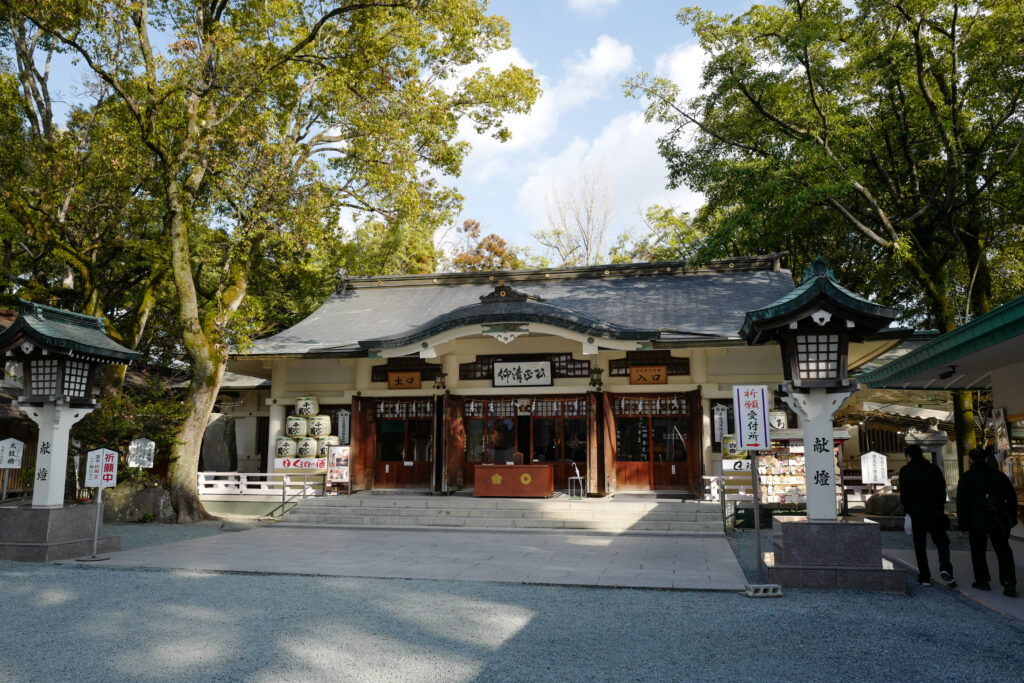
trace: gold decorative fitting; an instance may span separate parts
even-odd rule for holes
[[[499,292],[499,296],[501,297],[505,297],[507,296],[507,292],[503,290]]]
[[[735,264],[731,262],[729,264],[729,268],[734,268],[735,266]]]
[[[490,276],[488,276],[488,280],[491,281],[495,280],[493,275]]]
[[[610,270],[606,270],[608,269],[604,270],[604,275],[608,275],[610,274]]]

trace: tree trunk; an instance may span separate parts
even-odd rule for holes
[[[198,465],[203,436],[218,393],[225,368],[224,363],[194,363],[193,376],[184,401],[192,408],[176,436],[176,442],[173,448],[169,476],[171,499],[178,523],[189,523],[213,518],[203,507],[198,494]]]
[[[951,391],[953,404],[954,422],[956,433],[957,459],[958,473],[963,473],[965,460],[970,450],[977,447],[977,443],[974,418],[973,399],[971,391]]]

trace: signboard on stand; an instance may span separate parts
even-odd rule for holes
[[[155,442],[147,438],[140,438],[132,441],[129,446],[129,451],[128,464],[130,467],[151,468],[154,466],[154,461],[156,446]]]
[[[88,452],[85,476],[85,487],[103,488],[116,486],[117,480],[117,452],[106,448],[100,448]]]
[[[350,448],[346,446],[332,446],[330,449],[328,475],[328,479],[332,482],[347,483],[350,479]]]
[[[860,455],[862,482],[864,484],[888,484],[887,456],[874,450]]]
[[[769,422],[767,403],[768,392],[766,385],[752,386],[737,385],[733,387],[735,432],[740,450],[771,450],[768,432]]]
[[[22,464],[23,449],[24,445],[22,441],[12,438],[8,438],[0,442],[0,469],[20,469]]]

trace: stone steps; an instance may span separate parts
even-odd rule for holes
[[[283,523],[306,526],[439,528],[577,530],[617,533],[628,532],[716,535],[724,534],[720,508],[717,504],[692,501],[617,502],[607,499],[570,500],[566,499],[531,500],[411,495],[356,495],[350,496],[330,496],[304,499],[284,516]]]

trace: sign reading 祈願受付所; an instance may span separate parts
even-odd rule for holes
[[[517,361],[513,362],[494,362],[493,367],[493,375],[492,386],[497,387],[546,386],[552,385],[552,370],[550,361]]]
[[[738,445],[741,450],[771,450],[768,433],[769,425],[767,401],[767,387],[762,385],[750,386],[742,386],[738,385],[733,387],[734,409],[734,424]]]
[[[19,440],[11,438],[0,441],[0,469],[20,469],[22,461],[24,443]]]
[[[117,452],[106,448],[100,448],[88,452],[85,476],[85,487],[103,488],[116,486],[117,478]]]
[[[630,385],[644,385],[667,384],[668,380],[667,366],[663,365],[659,366],[630,366]]]

